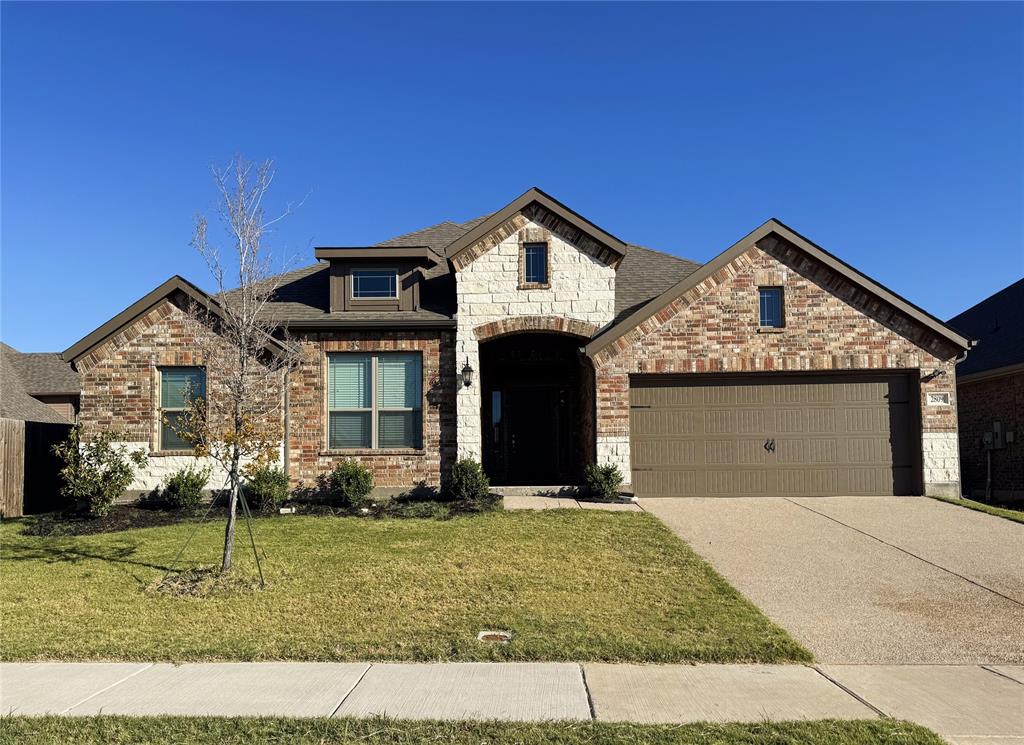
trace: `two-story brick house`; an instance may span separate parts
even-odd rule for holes
[[[283,387],[283,462],[294,484],[309,484],[344,458],[357,458],[372,469],[378,486],[401,488],[420,482],[436,484],[458,456],[479,459],[496,485],[561,485],[578,483],[585,462],[618,464],[635,492],[648,496],[708,495],[959,494],[955,370],[969,340],[773,219],[704,265],[626,243],[535,188],[496,212],[465,223],[446,222],[369,247],[317,248],[317,264],[286,274],[273,304],[276,318],[302,356]],[[134,486],[145,490],[191,457],[160,422],[179,407],[183,385],[209,385],[180,318],[183,306],[203,291],[176,276],[63,353],[82,377],[81,420],[86,429],[115,427],[152,456]]]

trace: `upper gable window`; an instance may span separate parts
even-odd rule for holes
[[[544,243],[528,243],[523,246],[523,283],[530,285],[548,285],[548,245]]]
[[[783,287],[759,287],[759,327],[782,328],[784,324]]]
[[[388,269],[357,269],[352,271],[352,299],[397,299],[397,271]]]

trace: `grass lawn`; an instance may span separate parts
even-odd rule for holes
[[[810,661],[811,655],[726,583],[716,572],[651,515],[583,510],[490,513],[442,521],[291,516],[257,519],[257,540],[266,553],[267,590],[201,598],[160,595],[146,589],[161,577],[194,524],[71,537],[23,536],[17,520],[0,525],[0,659],[13,660],[450,660],[761,661]],[[219,555],[222,524],[202,523],[187,556],[194,564],[212,565]],[[515,638],[505,646],[476,641],[480,629],[511,629]],[[236,553],[241,574],[254,569],[242,522]]]
[[[951,498],[934,496],[934,499],[1007,519],[1016,522],[1024,524],[1024,509],[1016,509],[1002,506],[998,506],[963,498]]]
[[[198,745],[282,743],[305,745],[351,744],[370,745],[410,745],[427,742],[442,745],[476,745],[499,743],[517,743],[525,745],[794,745],[942,745],[943,741],[931,731],[913,724],[889,720],[823,721],[747,724],[640,725],[597,723],[554,723],[532,724],[488,722],[418,722],[375,719],[293,719],[141,717],[107,717],[85,718],[53,717],[0,717],[0,741],[61,745],[69,742],[107,745],[182,742]]]

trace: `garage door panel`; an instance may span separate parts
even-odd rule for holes
[[[910,494],[920,488],[920,432],[916,411],[917,384],[904,373],[883,375],[857,374],[839,377],[829,374],[724,376],[689,376],[672,379],[656,376],[635,376],[631,381],[631,436],[635,491],[642,496],[709,496],[871,494]]]

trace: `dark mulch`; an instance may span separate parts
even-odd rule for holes
[[[99,534],[201,521],[223,521],[228,515],[227,506],[203,504],[196,507],[173,510],[159,504],[135,503],[113,506],[106,516],[93,518],[73,511],[55,512],[21,518],[25,524],[20,533],[33,536],[75,536]],[[416,495],[401,495],[374,503],[364,509],[356,509],[334,505],[324,501],[290,501],[285,506],[296,509],[293,514],[330,517],[362,517],[370,519],[445,519],[501,509],[501,495],[492,494],[487,501],[480,503],[455,502],[421,498]],[[259,516],[286,519],[292,515],[275,512],[257,513]]]

